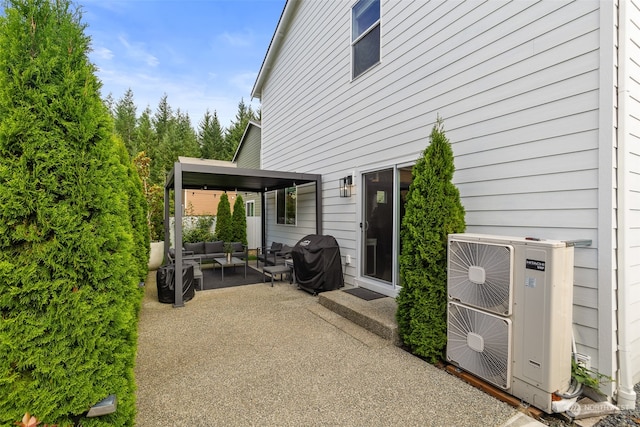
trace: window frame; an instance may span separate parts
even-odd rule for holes
[[[293,226],[297,226],[297,186],[275,190],[276,198],[275,202],[276,224],[278,225]],[[293,218],[290,218],[289,215],[291,208],[287,206],[291,203],[294,203],[293,212]],[[290,193],[292,197],[284,197]],[[280,210],[280,209],[284,209],[282,216]],[[283,204],[281,204],[281,199],[283,199]]]
[[[255,201],[253,200],[247,200],[249,201],[245,201],[245,213],[246,217],[254,217],[255,215]]]
[[[381,26],[381,0],[358,0],[351,8],[351,41],[350,45],[351,51],[351,79],[354,80],[374,67],[381,62],[381,34],[380,30]],[[377,60],[356,74],[356,46],[361,42],[376,29],[378,30],[378,45]],[[356,19],[355,13],[358,6],[362,3],[368,1],[377,4],[378,10],[378,15],[377,20],[372,23],[369,27],[364,30],[354,38],[354,31],[355,27],[354,23]]]

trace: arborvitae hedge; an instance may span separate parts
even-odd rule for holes
[[[114,148],[128,178],[125,182],[126,189],[128,197],[128,207],[133,230],[134,246],[137,248],[134,254],[136,258],[137,270],[137,277],[141,283],[146,279],[150,252],[150,232],[147,220],[148,207],[143,190],[141,179],[134,163],[130,158],[126,147],[123,141],[118,137],[114,135]]]
[[[136,346],[137,313],[141,295],[138,285],[142,270],[138,253],[142,238],[135,236],[132,219],[139,217],[129,209],[135,202],[129,173],[119,158],[112,137],[113,126],[99,93],[99,83],[87,56],[89,42],[78,14],[67,0],[11,0],[6,3],[5,12],[0,20],[0,425],[11,425],[27,411],[45,423],[67,425],[108,394],[116,394],[119,402],[116,414],[92,419],[80,419],[84,427],[133,425],[135,412],[134,378],[133,374]]]
[[[246,245],[247,243],[247,225],[245,208],[244,203],[242,196],[238,194],[234,203],[234,207],[232,217],[232,228],[233,232],[232,239],[235,242],[241,242]]]
[[[447,234],[464,232],[465,228],[464,209],[460,201],[459,191],[451,182],[454,171],[454,159],[452,150],[443,130],[442,121],[438,119],[430,136],[431,142],[413,169],[413,179],[407,195],[406,210],[401,229],[402,248],[400,259],[401,290],[397,298],[397,319],[401,338],[413,353],[435,363],[443,359],[446,346],[447,320],[446,316],[447,298]]]
[[[233,236],[231,210],[228,195],[224,192],[220,198],[217,210],[215,232],[216,238],[225,242],[233,242]]]

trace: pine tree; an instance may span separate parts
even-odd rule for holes
[[[226,242],[232,242],[233,240],[231,209],[227,193],[223,193],[220,198],[217,211],[215,233],[217,239]]]
[[[224,139],[223,130],[221,126],[215,110],[212,116],[207,109],[199,127],[198,140],[201,148],[202,158],[209,159],[223,159],[224,147]]]
[[[112,93],[110,93],[105,97],[104,102],[110,114],[113,116],[115,115],[115,101],[113,97]]]
[[[0,207],[0,380],[0,425],[11,425],[27,411],[49,424],[70,425],[74,419],[86,427],[133,425],[135,413],[135,385],[133,371],[136,349],[137,317],[141,295],[138,284],[141,273],[139,255],[141,239],[135,232],[140,212],[129,209],[137,203],[136,183],[130,179],[130,169],[121,161],[123,152],[114,138],[111,117],[99,94],[100,85],[88,56],[89,44],[78,10],[73,9],[69,0],[9,0],[0,19]],[[91,419],[82,419],[86,409],[113,392],[118,396],[118,409],[115,414]]]
[[[136,128],[136,115],[137,113],[133,95],[133,91],[129,88],[123,97],[119,99],[114,108],[114,121],[116,133],[120,136],[126,147],[130,157],[133,158],[140,150],[138,143]]]
[[[201,150],[197,140],[197,135],[192,127],[189,115],[178,110],[175,119],[175,125],[176,129],[175,134],[175,140],[172,141],[175,147],[175,156],[172,160],[177,162],[178,156],[184,156],[200,158],[201,156]]]
[[[413,353],[435,363],[443,359],[447,338],[447,322],[446,318],[447,296],[447,244],[448,234],[465,232],[464,209],[460,201],[459,191],[452,182],[454,170],[454,158],[450,144],[444,133],[442,121],[439,117],[430,135],[431,142],[412,170],[413,179],[407,195],[406,212],[403,218],[401,230],[402,247],[400,259],[400,273],[402,281],[402,287],[397,299],[398,306],[397,317],[400,337]]]
[[[137,119],[136,132],[136,145],[138,148],[138,152],[136,155],[140,152],[145,152],[148,157],[152,158],[154,154],[153,149],[155,148],[153,127],[151,121],[151,110],[148,106]]]
[[[255,115],[250,106],[247,106],[242,99],[238,105],[238,111],[235,118],[228,130],[225,136],[225,147],[223,160],[232,160],[238,146],[246,128],[250,120],[255,119]]]
[[[158,103],[158,106],[152,120],[152,122],[156,135],[157,142],[163,140],[168,132],[171,125],[170,123],[174,117],[174,114],[172,109],[168,102],[168,97],[166,93],[165,93]]]
[[[148,152],[149,156],[152,160],[150,175],[151,182],[156,183],[163,184],[167,173],[173,166],[172,157],[173,159],[173,151],[171,145],[175,136],[173,133],[175,120],[173,112],[168,102],[168,96],[164,94],[159,103],[155,113],[152,119],[153,128],[155,133],[152,146]]]
[[[241,195],[238,194],[234,203],[232,218],[232,226],[233,234],[232,238],[234,242],[241,242],[246,245],[247,243],[247,225],[244,201]]]

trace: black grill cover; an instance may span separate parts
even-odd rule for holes
[[[333,236],[323,235],[307,235],[294,246],[291,253],[294,264],[295,276],[297,284],[302,288],[313,292],[317,292],[337,289],[344,286],[344,282],[339,245]]]
[[[162,303],[175,303],[175,266],[174,264],[159,267],[156,274],[158,300]],[[185,302],[191,300],[195,294],[193,265],[183,265],[183,301]]]

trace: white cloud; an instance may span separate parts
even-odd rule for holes
[[[99,58],[102,59],[106,60],[110,60],[114,57],[114,53],[109,49],[104,47],[95,47],[97,48],[93,48],[93,54]]]
[[[252,45],[254,37],[252,32],[248,31],[244,33],[231,33],[224,31],[219,37],[232,47],[247,47]]]
[[[246,72],[244,73],[236,74],[229,79],[230,83],[248,95],[249,95],[253,87],[253,85],[257,77],[257,72]]]
[[[119,36],[118,39],[123,46],[125,47],[127,55],[135,60],[146,63],[148,66],[155,67],[159,64],[158,58],[151,54],[146,51],[143,43],[137,43],[133,44],[128,41],[124,36]]]

